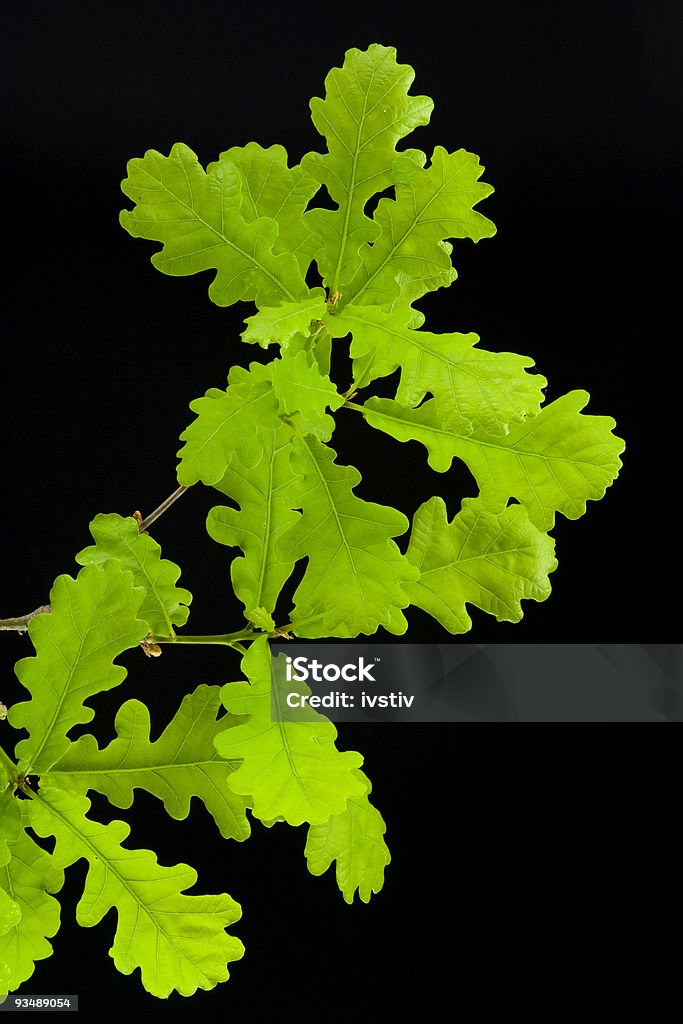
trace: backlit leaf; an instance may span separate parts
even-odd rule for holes
[[[323,441],[329,440],[334,430],[334,419],[326,413],[326,409],[337,410],[345,401],[327,375],[322,375],[317,364],[306,351],[293,352],[285,349],[281,357],[272,363],[272,374],[273,386],[279,402],[281,412],[294,419],[298,428],[304,433],[313,434]]]
[[[436,147],[428,168],[421,167],[413,155],[397,157],[391,170],[396,181],[396,200],[380,199],[374,218],[381,231],[371,244],[364,244],[361,250],[362,265],[347,288],[345,298],[357,304],[383,306],[394,303],[400,292],[400,305],[406,307],[426,292],[450,285],[457,275],[450,258],[451,246],[443,241],[452,238],[469,238],[475,241],[495,234],[495,225],[472,207],[494,191],[491,186],[479,181],[484,169],[475,155],[462,149],[450,154],[442,147]]]
[[[273,612],[280,591],[293,570],[295,562],[287,547],[278,545],[278,540],[299,518],[298,513],[292,510],[288,502],[291,488],[295,481],[289,462],[290,429],[283,425],[277,431],[261,431],[262,456],[260,462],[247,472],[238,459],[233,458],[216,488],[239,504],[239,509],[216,505],[207,517],[207,532],[218,543],[241,548],[243,555],[232,561],[231,576],[235,593],[242,602],[248,619],[255,621],[253,611],[259,607],[269,614]]]
[[[52,856],[40,848],[22,828],[17,837],[10,845],[11,858],[4,866],[0,866],[0,893],[6,893],[6,908],[5,927],[0,929],[0,961],[5,968],[0,977],[0,996],[15,989],[33,975],[36,961],[49,957],[54,952],[48,939],[57,934],[60,924],[60,904],[52,895],[61,889],[64,879],[63,871]],[[7,904],[8,899],[15,909]]]
[[[250,716],[248,721],[228,729],[216,737],[215,743],[220,754],[227,759],[243,758],[243,764],[230,776],[229,785],[234,791],[247,797],[255,817],[267,822],[281,817],[291,825],[323,822],[333,814],[341,813],[350,797],[362,795],[367,787],[354,771],[363,761],[357,752],[340,752],[335,748],[336,728],[328,719],[310,710],[305,721],[273,720],[273,702],[283,720],[287,711],[286,694],[293,688],[278,687],[272,678],[270,649],[266,637],[256,640],[242,660],[242,669],[250,682],[229,683],[221,689],[222,701],[232,714]]]
[[[409,602],[404,585],[416,575],[392,539],[407,531],[406,516],[395,509],[360,499],[353,493],[361,478],[356,468],[337,465],[334,451],[310,436],[296,439],[292,445],[292,467],[298,478],[290,493],[291,504],[304,514],[280,540],[280,549],[288,551],[295,559],[309,558],[305,574],[294,596],[293,629],[298,636],[310,637],[333,636],[348,637],[374,633],[379,625],[396,632],[404,632],[408,625],[401,611]]]
[[[242,172],[232,163],[225,159],[212,164],[206,173],[193,151],[182,143],[174,145],[168,157],[154,150],[128,162],[128,176],[122,183],[122,190],[136,204],[133,210],[121,211],[121,225],[133,236],[163,242],[162,249],[151,258],[154,266],[167,275],[184,276],[208,270],[217,271],[209,288],[210,299],[220,306],[227,306],[241,299],[271,305],[304,298],[308,292],[295,257],[292,253],[274,251],[278,236],[278,222],[271,217],[260,217],[247,223],[242,212]]]
[[[344,811],[317,825],[310,825],[305,850],[309,871],[314,875],[322,875],[336,860],[336,881],[345,901],[351,904],[357,891],[362,902],[368,903],[373,893],[379,892],[383,885],[385,869],[392,859],[383,837],[386,827],[381,815],[369,800],[370,782],[359,769],[356,776],[363,779],[367,787],[367,792],[361,796],[350,798]]]
[[[295,257],[303,277],[313,256],[321,241],[303,215],[309,201],[318,189],[318,183],[306,174],[300,166],[288,168],[288,155],[283,146],[275,145],[265,149],[255,142],[250,142],[244,147],[232,147],[221,154],[217,163],[208,165],[207,174],[211,175],[215,167],[219,172],[222,165],[230,164],[239,170],[241,182],[241,194],[240,213],[247,223],[262,217],[272,218],[278,226],[278,235],[273,247],[273,253],[289,253]]]
[[[518,622],[523,616],[521,601],[527,599],[542,601],[548,597],[551,589],[548,575],[558,566],[554,556],[554,540],[530,523],[526,508],[521,505],[513,505],[498,513],[491,512],[481,499],[465,499],[458,514],[449,524],[445,503],[441,498],[434,497],[420,507],[415,514],[407,556],[420,570],[420,578],[408,586],[412,603],[431,614],[450,632],[456,634],[468,631],[472,624],[465,606],[471,604],[503,621]]]
[[[115,725],[117,736],[105,749],[100,750],[93,736],[85,735],[76,740],[51,772],[42,777],[46,784],[81,793],[93,789],[103,794],[117,807],[126,808],[132,806],[135,788],[143,789],[162,800],[169,815],[180,821],[188,816],[193,796],[202,802],[225,838],[246,839],[250,831],[245,812],[245,801],[228,788],[227,779],[233,768],[215,751],[213,740],[226,726],[225,716],[216,718],[222,708],[218,686],[201,685],[191,694],[184,697],[179,710],[156,741],[150,742],[150,716],[147,707],[137,700],[128,700],[117,713]]]
[[[327,140],[328,154],[308,153],[301,163],[308,174],[326,187],[338,210],[315,209],[308,212],[307,220],[324,239],[324,247],[316,257],[325,285],[333,291],[344,291],[359,268],[359,246],[376,238],[380,229],[363,211],[369,199],[392,183],[392,170],[396,143],[420,125],[428,123],[434,103],[427,97],[407,95],[415,74],[408,65],[397,65],[395,48],[372,44],[367,51],[348,50],[342,69],[335,68],[326,76],[326,99],[314,98],[311,102],[312,119],[317,129]]]
[[[428,448],[430,465],[439,472],[447,471],[454,456],[463,459],[476,479],[482,496],[492,511],[501,511],[512,496],[527,507],[530,520],[543,531],[553,527],[556,511],[573,520],[585,514],[587,501],[600,499],[618,474],[624,442],[611,432],[616,423],[611,417],[587,415],[581,412],[590,397],[586,392],[574,391],[543,407],[538,415],[512,426],[505,437],[493,437],[480,430],[465,437],[442,427],[432,399],[415,410],[406,409],[391,400],[371,399],[364,407],[369,423],[402,441],[416,439]]]
[[[124,651],[137,645],[149,631],[149,625],[137,617],[144,591],[134,587],[132,573],[122,570],[116,561],[111,560],[101,565],[86,565],[75,580],[65,574],[57,578],[50,594],[52,613],[36,615],[29,624],[28,631],[37,653],[18,662],[15,669],[18,678],[31,694],[31,700],[12,705],[7,717],[13,727],[28,729],[29,737],[18,742],[16,750],[22,772],[36,774],[47,771],[65,752],[70,744],[66,734],[75,725],[91,721],[94,711],[82,703],[89,697],[119,685],[127,675],[125,668],[113,664],[113,659]]]
[[[185,864],[162,868],[152,851],[131,849],[121,845],[131,831],[126,823],[115,820],[105,826],[87,817],[90,804],[88,798],[41,786],[40,799],[31,803],[31,825],[39,836],[55,836],[54,862],[65,868],[84,857],[89,864],[83,893],[76,912],[78,924],[87,927],[97,925],[112,907],[117,910],[116,935],[110,953],[119,972],[129,975],[139,967],[144,987],[154,995],[165,998],[174,990],[185,996],[192,995],[198,988],[209,989],[228,978],[228,963],[240,958],[244,951],[242,943],[224,930],[241,916],[240,906],[228,895],[185,895],[184,891],[196,883],[197,873]]]
[[[349,331],[353,336],[350,352],[354,362],[354,375],[358,386],[388,375],[401,367],[401,376],[395,399],[403,405],[414,409],[428,393],[434,396],[440,423],[456,433],[467,434],[479,427],[492,435],[506,433],[510,423],[536,413],[543,399],[544,377],[525,372],[534,362],[527,357],[509,353],[494,353],[475,347],[480,338],[475,334],[438,334],[410,329],[410,312],[403,310],[389,314],[372,307],[352,306],[330,320],[330,328],[338,338]]]
[[[101,564],[109,558],[117,559],[122,568],[130,570],[133,574],[134,585],[144,588],[145,596],[138,615],[149,624],[152,632],[160,636],[173,636],[173,626],[181,626],[186,623],[189,613],[188,605],[191,601],[192,595],[185,589],[176,586],[180,573],[179,567],[170,560],[162,558],[160,545],[150,536],[140,532],[138,524],[133,517],[122,517],[116,514],[98,514],[89,526],[95,544],[76,554],[76,561],[80,564]]]
[[[205,396],[190,403],[190,407],[197,417],[179,437],[186,442],[179,452],[178,480],[181,485],[189,486],[201,480],[205,485],[214,485],[222,478],[232,457],[236,452],[245,467],[250,468],[257,464],[262,456],[261,430],[268,428],[275,430],[280,426],[278,402],[272,387],[269,368],[253,363],[248,371],[236,365],[230,370],[227,390],[209,389]]]

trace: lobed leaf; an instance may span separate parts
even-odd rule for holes
[[[314,98],[310,105],[314,125],[327,142],[328,154],[308,153],[302,160],[303,169],[319,183],[325,185],[338,210],[313,209],[306,214],[306,220],[324,240],[324,246],[315,257],[325,285],[333,291],[346,291],[346,285],[355,275],[360,262],[359,248],[377,237],[379,227],[363,212],[368,200],[393,182],[392,171],[396,143],[420,125],[428,124],[433,106],[430,98],[409,96],[408,91],[414,79],[414,70],[406,65],[397,65],[395,48],[373,44],[365,51],[351,49],[346,54],[343,67],[332,69],[325,81],[326,99]]]
[[[299,166],[288,168],[288,155],[283,146],[275,145],[265,149],[255,142],[250,142],[244,147],[233,147],[220,154],[218,162],[207,166],[207,174],[227,163],[239,170],[241,185],[240,213],[248,224],[262,217],[273,219],[278,227],[278,235],[273,247],[273,253],[288,253],[296,258],[302,277],[304,277],[313,256],[320,243],[319,237],[304,218],[304,210],[320,186]]]
[[[341,814],[333,815],[326,821],[309,827],[305,851],[309,871],[316,876],[322,875],[336,860],[336,881],[346,903],[351,904],[357,891],[361,901],[368,903],[372,894],[380,891],[383,885],[385,868],[390,862],[391,856],[384,840],[386,826],[379,811],[369,801],[370,782],[359,769],[355,774],[364,781],[367,791],[361,796],[349,798],[346,808]]]
[[[0,976],[0,996],[15,990],[34,973],[36,961],[49,957],[54,952],[48,939],[56,934],[60,926],[60,904],[52,895],[61,889],[64,879],[63,871],[51,855],[39,847],[22,828],[10,845],[11,858],[0,868],[0,897],[5,894],[5,911],[3,924],[0,928],[0,962],[3,966]],[[0,920],[2,917],[2,900],[0,900]]]
[[[0,935],[2,935],[18,924],[21,918],[21,910],[19,904],[12,899],[4,886],[9,886],[9,872],[6,872],[4,880],[0,874]],[[0,972],[0,995],[3,995],[2,988],[2,972]]]
[[[616,422],[610,417],[581,414],[590,397],[585,391],[573,391],[544,407],[536,416],[512,426],[505,437],[493,437],[480,430],[464,436],[442,426],[432,399],[413,411],[391,400],[372,399],[362,408],[369,423],[402,441],[418,440],[428,448],[430,465],[439,472],[446,472],[455,456],[464,461],[477,480],[481,495],[492,511],[501,511],[512,496],[526,506],[532,523],[544,531],[553,528],[556,510],[572,520],[585,514],[587,501],[600,499],[619,472],[624,442],[611,432]]]
[[[119,685],[127,675],[125,668],[113,664],[113,659],[124,651],[137,645],[149,631],[148,623],[136,617],[145,593],[133,585],[133,574],[122,569],[116,561],[110,560],[101,565],[89,564],[80,571],[76,580],[65,574],[57,578],[50,594],[52,613],[38,615],[30,621],[28,631],[37,653],[18,662],[15,669],[18,678],[31,694],[31,700],[13,705],[8,712],[8,719],[13,727],[27,729],[30,735],[18,743],[16,749],[21,773],[41,774],[49,770],[69,747],[68,732],[73,726],[91,721],[95,712],[82,703],[89,697]]]
[[[0,867],[8,863],[11,855],[8,843],[14,842],[18,839],[21,829],[21,818],[19,802],[15,797],[15,789],[9,782],[8,776],[4,767],[0,762]]]
[[[186,276],[209,270],[217,271],[209,288],[209,296],[218,306],[227,306],[239,300],[254,300],[260,305],[271,305],[304,298],[308,291],[295,256],[288,252],[275,252],[279,222],[267,215],[247,222],[243,214],[242,171],[226,158],[215,162],[205,173],[193,151],[183,143],[173,145],[168,157],[154,150],[128,162],[128,177],[122,182],[121,189],[136,204],[133,210],[123,210],[120,216],[121,225],[132,235],[164,243],[161,250],[152,257],[152,264],[163,273],[174,276]]]
[[[12,855],[12,847],[20,837],[22,828],[19,802],[15,797],[14,787],[10,785],[4,765],[0,764],[0,936],[19,923],[21,916],[20,906],[9,894],[10,884],[8,871],[3,878],[2,870],[10,862]],[[0,997],[6,993],[11,977],[9,965],[4,963],[0,946]]]
[[[91,788],[104,795],[117,807],[126,808],[132,806],[135,788],[143,789],[160,799],[169,815],[178,821],[187,818],[193,796],[201,801],[213,818],[223,837],[244,840],[250,833],[245,801],[230,790],[226,781],[234,767],[218,755],[212,740],[226,727],[225,716],[216,719],[221,707],[219,687],[201,685],[191,694],[185,696],[176,714],[156,741],[150,742],[150,716],[147,707],[135,699],[123,704],[116,716],[115,726],[118,737],[100,751],[94,737],[86,734],[75,741],[53,769],[43,777],[41,783],[84,794]]]
[[[264,308],[245,320],[246,328],[241,337],[245,342],[259,344],[263,349],[276,342],[286,349],[291,338],[298,334],[308,332],[312,321],[321,321],[327,310],[324,298],[315,297],[299,302],[283,303],[273,308]]]
[[[291,489],[291,504],[302,510],[302,516],[280,540],[280,550],[287,550],[294,559],[309,558],[305,574],[294,596],[295,607],[291,617],[293,630],[297,635],[311,638],[333,635],[347,637],[374,633],[380,624],[394,633],[406,632],[407,623],[401,611],[409,602],[405,585],[416,575],[391,538],[404,533],[408,525],[405,516],[393,508],[364,501],[352,492],[362,478],[356,469],[335,464],[335,452],[310,436],[296,438],[292,444],[292,468],[298,477]]]
[[[518,622],[523,616],[521,601],[525,599],[544,601],[550,594],[551,588],[548,576],[558,566],[554,554],[554,540],[531,524],[526,508],[513,504],[499,513],[491,512],[481,498],[465,499],[458,514],[448,523],[445,503],[440,497],[433,497],[416,511],[406,557],[420,570],[419,580],[408,585],[412,603],[432,615],[450,632],[456,634],[468,631],[473,626],[465,605],[471,604],[503,621]]]
[[[344,404],[344,399],[327,375],[322,374],[316,361],[305,350],[295,351],[287,349],[271,364],[273,387],[278,399],[281,413],[293,419],[301,432],[313,434],[321,441],[329,440],[334,430],[334,419],[326,414],[326,409],[336,410]]]
[[[152,632],[160,636],[172,636],[174,632],[173,626],[183,626],[189,617],[188,606],[192,599],[190,592],[176,586],[180,573],[179,567],[170,560],[161,558],[161,547],[151,536],[140,532],[137,521],[132,517],[122,517],[116,514],[98,514],[89,526],[95,544],[76,554],[76,560],[80,565],[101,564],[111,558],[117,559],[121,567],[132,572],[134,585],[144,588],[145,597],[138,613],[149,625]]]
[[[272,386],[270,368],[252,362],[249,371],[235,365],[230,370],[227,390],[209,389],[204,397],[190,402],[190,407],[198,416],[179,437],[186,442],[177,454],[180,460],[177,476],[180,484],[189,486],[201,480],[205,485],[214,485],[223,477],[235,453],[246,468],[253,468],[262,458],[262,438],[264,429],[276,430],[281,424],[278,416],[279,408]]]
[[[299,514],[288,506],[289,493],[295,479],[289,464],[290,429],[282,424],[277,431],[261,430],[262,457],[259,463],[247,472],[234,456],[216,488],[239,504],[239,510],[225,506],[215,506],[207,517],[207,532],[217,543],[241,548],[243,556],[232,560],[231,576],[235,594],[243,603],[247,619],[255,622],[255,610],[260,608],[269,614],[274,611],[278,595],[293,570],[295,561],[286,547],[278,544],[279,538],[298,520]]]
[[[356,752],[340,752],[335,748],[336,728],[328,719],[310,710],[305,721],[273,720],[273,702],[277,711],[276,718],[283,719],[286,706],[285,689],[280,690],[277,675],[271,676],[271,654],[266,637],[255,640],[242,660],[243,671],[249,682],[229,683],[221,689],[223,704],[235,715],[250,715],[249,720],[226,730],[215,738],[216,749],[227,759],[243,758],[243,764],[230,776],[229,785],[234,791],[248,797],[254,816],[266,822],[280,818],[295,826],[304,822],[319,823],[342,811],[350,797],[362,795],[366,787],[354,771],[362,762],[362,756]]]
[[[126,848],[121,845],[129,834],[129,826],[120,820],[103,825],[86,817],[91,803],[86,797],[41,785],[40,798],[31,803],[31,825],[39,836],[55,836],[54,862],[64,869],[84,857],[89,864],[83,894],[78,904],[76,915],[79,924],[88,927],[98,924],[113,907],[117,912],[116,934],[110,953],[119,972],[129,974],[140,967],[143,986],[152,994],[165,999],[174,990],[187,997],[199,989],[210,989],[228,977],[228,963],[242,957],[244,948],[240,941],[224,931],[242,915],[239,905],[228,895],[185,895],[184,891],[195,884],[198,874],[184,863],[169,868],[159,865],[153,852]]]
[[[346,290],[345,299],[357,304],[383,306],[395,304],[397,300],[406,308],[426,292],[450,285],[457,275],[450,258],[451,246],[444,241],[451,238],[469,238],[476,241],[495,234],[495,225],[473,207],[493,192],[491,185],[478,181],[484,169],[475,155],[462,149],[450,154],[442,147],[436,147],[428,169],[413,154],[397,156],[392,171],[396,184],[396,200],[381,199],[373,217],[380,230],[371,244],[365,243],[360,252],[362,262]]]
[[[506,434],[511,423],[537,413],[543,400],[543,388],[548,384],[543,376],[526,373],[526,368],[535,365],[529,357],[508,353],[492,353],[475,347],[480,338],[475,334],[436,334],[409,328],[410,312],[403,309],[390,314],[371,307],[349,306],[339,315],[330,319],[330,328],[338,338],[349,332],[353,335],[350,352],[353,359],[356,387],[364,386],[375,378],[387,376],[401,367],[401,378],[395,398],[401,405],[414,408],[430,393],[435,397],[435,407],[440,424],[458,434],[468,434],[477,427],[491,435]]]

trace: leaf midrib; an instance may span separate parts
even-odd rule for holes
[[[169,944],[179,957],[207,981],[206,973],[180,949],[176,945],[172,937],[155,917],[152,912],[129,884],[129,880],[116,869],[109,858],[96,848],[90,838],[81,832],[47,799],[36,794],[31,795],[48,808],[49,812],[59,819],[62,823],[77,839],[81,843],[88,848],[95,862],[102,863],[107,871],[114,875],[135,906],[147,916],[157,933],[163,934]],[[87,857],[90,871],[93,866],[91,859]],[[88,822],[92,823],[84,813],[83,818]],[[114,902],[113,906],[119,911],[118,903]],[[121,844],[117,843],[118,849],[124,849]],[[182,895],[181,891],[173,895]]]
[[[156,178],[147,171],[152,180],[157,182],[160,188],[188,212],[208,230],[215,235],[226,245],[231,248],[263,273],[285,294],[293,301],[297,301],[296,296],[262,263],[249,253],[245,251],[202,217],[194,206],[188,205],[183,199],[172,192],[165,184],[162,177]],[[194,198],[192,187],[188,179],[188,186],[191,194]],[[187,175],[184,163],[181,161],[183,172]],[[221,202],[221,220],[224,215],[223,206]],[[206,178],[210,177],[203,171]],[[132,215],[135,211],[130,211]]]

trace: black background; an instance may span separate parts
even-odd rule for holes
[[[666,592],[680,570],[674,485],[680,467],[673,262],[668,251],[680,237],[680,12],[674,3],[450,3],[446,13],[379,4],[337,9],[219,3],[38,3],[3,15],[6,112],[4,118],[5,337],[3,615],[18,614],[46,601],[54,576],[75,570],[73,555],[88,542],[86,523],[99,511],[150,512],[174,487],[175,455],[191,399],[224,382],[229,365],[270,357],[238,341],[247,305],[218,310],[205,296],[209,278],[167,279],[148,263],[155,245],[132,239],[117,224],[126,159],[184,140],[207,163],[232,144],[282,142],[293,161],[323,145],[309,120],[308,101],[348,48],[382,41],[417,71],[413,91],[436,100],[431,125],[414,133],[405,145],[478,152],[496,193],[480,207],[499,227],[494,239],[455,245],[456,283],[420,303],[433,330],[477,331],[484,346],[529,354],[549,380],[548,399],[578,387],[591,392],[590,413],[613,415],[627,444],[621,478],[579,523],[559,519],[555,533],[560,561],[549,602],[527,606],[521,625],[499,624],[473,610],[473,642],[584,642],[598,639],[675,640],[681,605]],[[24,992],[80,992],[84,1006],[162,1014],[262,1012],[367,1019],[409,997],[428,1008],[443,1000],[472,1020],[493,1012],[555,1019],[566,1006],[663,997],[680,956],[669,927],[680,912],[680,870],[672,850],[672,802],[679,790],[673,741],[636,728],[554,727],[508,730],[476,727],[345,727],[341,746],[362,749],[395,854],[384,892],[368,907],[343,905],[331,877],[310,879],[303,863],[303,830],[261,829],[243,846],[223,844],[199,807],[187,823],[169,822],[143,794],[130,814],[134,845],[156,848],[162,864],[185,860],[199,868],[202,891],[229,891],[245,908],[236,930],[249,949],[227,986],[165,1005],[142,993],[138,979],[119,977],[106,956],[114,917],[90,933],[72,924],[82,867],[72,869],[65,893],[65,925]],[[437,475],[425,469],[424,449],[376,435],[349,414],[334,436],[340,460],[362,470],[361,497],[395,504],[408,514],[431,493],[444,494],[452,514],[473,485],[466,472]],[[227,595],[228,558],[203,531],[212,495],[195,487],[152,531],[193,592],[192,632],[238,629],[240,608]],[[238,664],[230,652],[180,652],[149,663],[131,651],[125,693],[98,702],[103,743],[120,697],[138,695],[155,709],[159,729],[188,689],[236,677]],[[20,699],[11,661],[29,650],[27,638],[6,634],[2,700]],[[446,640],[433,622],[411,609],[408,641]]]

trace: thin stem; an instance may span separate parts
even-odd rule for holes
[[[144,531],[154,522],[183,495],[188,490],[187,486],[181,485],[158,506],[153,512],[140,522],[139,527],[140,532]]]
[[[220,645],[233,646],[241,640],[249,640],[254,639],[256,635],[253,629],[247,629],[233,633],[220,635],[177,635],[172,638],[166,638],[153,636],[150,641],[157,644],[181,644],[204,645]]]
[[[39,614],[47,613],[51,612],[51,605],[47,604],[39,607],[33,611],[24,615],[10,618],[0,619],[0,630],[10,630],[24,632],[28,630],[28,625],[33,618]]]
[[[289,623],[267,634],[250,628],[228,634],[216,635],[184,635],[180,634],[173,637],[160,637],[153,635],[148,638],[149,643],[157,644],[221,645],[234,647],[242,653],[246,653],[246,649],[242,645],[241,641],[252,641],[266,634],[270,639],[287,638],[290,631],[295,628],[293,624]]]

